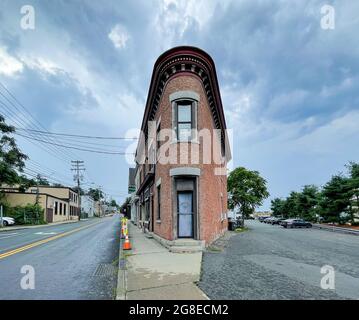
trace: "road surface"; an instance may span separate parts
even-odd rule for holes
[[[203,272],[199,287],[212,299],[359,299],[359,236],[343,234],[313,229],[286,229],[282,227],[269,225],[255,221],[247,221],[246,224],[251,230],[236,235],[229,239],[227,248],[220,253],[210,252],[205,253],[203,259]],[[334,270],[334,278],[322,280],[324,276],[329,276],[331,266]],[[334,290],[330,287],[334,282]]]
[[[116,287],[119,243],[119,215],[100,219],[96,218],[74,223],[28,229],[0,232],[0,300],[11,299],[113,299]],[[34,289],[22,289],[21,284],[22,277],[30,275],[28,267],[21,272],[23,266],[31,266],[35,273]],[[31,283],[25,279],[23,283]]]

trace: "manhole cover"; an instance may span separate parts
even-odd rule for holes
[[[100,264],[96,269],[93,275],[94,276],[105,276],[103,277],[109,276],[113,276],[117,274],[117,267],[111,264]]]

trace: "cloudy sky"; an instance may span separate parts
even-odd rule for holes
[[[216,64],[220,86],[228,127],[234,129],[234,165],[257,170],[267,179],[271,197],[282,197],[306,184],[322,185],[335,173],[342,171],[349,160],[358,160],[359,88],[359,2],[354,0],[326,1],[307,0],[269,1],[244,0],[232,1],[169,0],[91,1],[30,1],[0,0],[0,81],[27,110],[15,108],[4,96],[0,95],[0,110],[17,127],[38,129],[75,134],[111,136],[124,136],[127,131],[140,127],[154,61],[164,51],[177,45],[191,45],[200,47],[212,56]],[[124,155],[91,154],[76,150],[62,151],[61,147],[32,141],[18,136],[20,146],[30,157],[29,168],[40,171],[62,182],[72,181],[69,159],[85,160],[86,171],[84,182],[88,187],[92,183],[103,186],[108,195],[122,200],[126,194],[129,166]],[[327,3],[335,8],[335,29],[321,29],[322,8]],[[22,5],[32,5],[35,11],[35,29],[21,29]],[[98,148],[124,151],[131,141],[96,141]],[[268,199],[262,209],[270,207]],[[0,91],[5,95],[4,88],[0,86]]]

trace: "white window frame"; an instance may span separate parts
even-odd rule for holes
[[[170,94],[169,98],[172,109],[172,128],[173,132],[172,137],[172,143],[185,142],[198,143],[198,108],[200,100],[200,95],[193,91],[178,91]],[[191,128],[191,139],[187,140],[180,140],[176,137],[178,137],[178,130],[177,126],[178,124],[177,113],[178,115],[177,106],[182,101],[191,101],[193,110],[191,109],[191,121],[194,124]]]

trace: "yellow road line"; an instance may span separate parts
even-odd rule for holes
[[[90,227],[99,223],[101,222],[97,222],[89,225],[88,225],[74,229],[48,238],[34,242],[29,244],[7,252],[0,254],[0,260],[7,257],[15,254],[32,248],[51,241],[58,239],[71,234]]]

